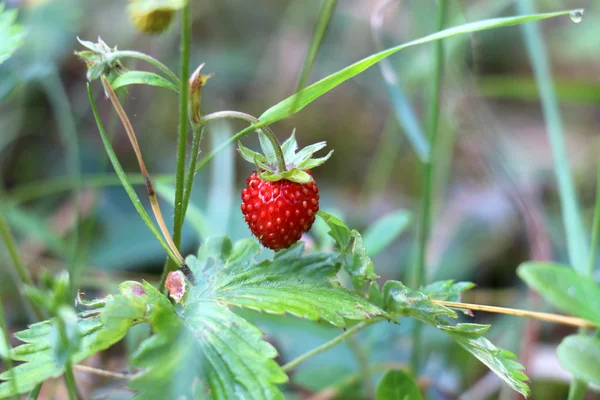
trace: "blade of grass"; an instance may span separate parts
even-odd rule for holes
[[[434,65],[428,115],[428,130],[429,142],[431,146],[428,161],[423,164],[423,178],[424,186],[423,201],[421,207],[421,216],[417,238],[417,252],[414,273],[414,287],[419,288],[426,284],[426,255],[431,227],[431,219],[434,189],[435,179],[434,181],[436,163],[433,155],[436,151],[440,102],[440,88],[443,71],[444,49],[442,40],[435,42],[434,55]],[[411,358],[412,370],[418,375],[421,358],[421,334],[422,324],[417,323],[413,332],[413,344]],[[440,0],[438,4],[436,29],[440,31],[444,28],[447,10],[447,0]]]
[[[422,130],[417,117],[407,97],[401,87],[397,75],[388,59],[384,59],[378,64],[383,78],[385,82],[388,93],[396,119],[421,162],[428,162],[430,150],[430,145]],[[376,7],[371,16],[370,22],[371,30],[377,51],[381,51],[384,49],[381,34],[381,30],[383,23],[383,11],[394,0],[385,0]]]
[[[109,158],[122,185],[127,193],[140,216],[144,222],[174,262],[179,263],[179,259],[167,243],[152,221],[150,217],[142,205],[141,202],[123,169],[110,142],[107,137],[104,127],[98,113],[97,107],[91,90],[91,86],[88,83],[87,87],[89,99],[100,135]]]
[[[311,43],[304,62],[303,68],[296,87],[295,93],[299,93],[304,87],[312,68],[314,61],[321,46],[328,27],[335,10],[337,4],[337,0],[324,0],[321,5],[321,7],[318,20],[314,28]],[[296,110],[297,104],[293,104],[292,110]]]
[[[563,223],[566,230],[566,238],[570,263],[578,272],[585,273],[586,267],[585,257],[588,253],[586,246],[587,240],[583,230],[577,197],[571,175],[566,149],[564,135],[564,127],[557,100],[546,50],[538,24],[527,24],[522,27],[526,45],[538,89],[540,93],[542,109],[552,150],[556,175],[558,183]],[[520,12],[526,14],[536,12],[531,0],[520,0],[517,4]]]
[[[572,267],[582,274],[588,274],[585,258],[588,254],[586,246],[587,242],[580,217],[579,207],[574,185],[571,178],[571,174],[566,153],[564,134],[564,127],[557,100],[546,50],[538,24],[530,24],[522,27],[526,45],[541,99],[543,113],[553,154],[555,172],[557,177],[562,217],[566,232],[566,237],[569,259]],[[574,378],[570,385],[569,400],[580,400],[585,395],[587,384],[580,380]],[[535,12],[535,8],[531,0],[521,0],[517,3],[518,9],[521,13],[528,13]]]
[[[183,216],[183,203],[185,179],[185,165],[187,149],[188,98],[189,96],[188,84],[191,32],[190,3],[187,1],[181,11],[180,73],[179,102],[179,128],[177,150],[177,159],[175,189],[175,206],[173,218],[173,243],[178,250],[181,243],[181,236],[184,219]],[[176,270],[178,266],[174,261],[167,259],[163,274],[165,277],[168,272]]]
[[[286,118],[299,111],[310,103],[347,80],[357,75],[383,59],[406,48],[462,34],[516,25],[528,22],[561,16],[570,14],[572,10],[549,13],[489,19],[465,24],[443,30],[372,55],[349,66],[307,87],[300,92],[289,97],[264,112],[259,119],[266,124],[271,124],[282,119]],[[297,107],[291,108],[296,103]]]

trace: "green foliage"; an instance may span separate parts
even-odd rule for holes
[[[573,374],[576,378],[589,384],[600,385],[600,338],[581,335],[572,335],[565,337],[557,349],[557,355],[559,362],[564,369]]]
[[[83,313],[76,317],[75,326],[71,324],[72,318],[62,317],[66,324],[70,348],[61,348],[56,346],[58,328],[56,319],[31,325],[29,329],[14,334],[18,339],[26,343],[11,350],[9,354],[12,360],[24,362],[11,370],[0,374],[0,379],[7,381],[0,384],[0,399],[15,395],[13,387],[17,388],[17,393],[21,394],[33,390],[36,385],[50,378],[62,375],[65,369],[65,357],[70,356],[71,362],[77,363],[96,353],[109,347],[123,338],[128,329],[137,321],[143,317],[146,310],[146,303],[139,300],[128,290],[130,283],[125,283],[121,285],[121,295],[109,296],[94,309]],[[13,371],[16,377],[15,383],[11,381]],[[62,351],[58,354],[56,348]]]
[[[5,10],[5,4],[0,2],[0,65],[9,58],[24,44],[25,32],[21,25],[15,23],[17,16],[17,10]]]
[[[157,298],[155,314],[150,321],[155,335],[144,341],[131,360],[133,365],[146,369],[129,382],[130,387],[140,391],[138,398],[143,399],[188,397],[185,398],[199,398],[227,399],[234,393],[241,398],[268,399],[284,399],[274,384],[285,382],[287,377],[273,359],[277,355],[276,350],[268,343],[261,339],[262,334],[257,328],[233,313],[226,307],[213,299],[198,297],[192,293],[179,314],[167,299],[161,295],[150,284],[143,284],[146,292]],[[199,377],[202,383],[197,383]]]
[[[377,400],[422,400],[423,398],[421,393],[413,377],[403,370],[389,370],[384,375],[377,388],[376,395]]]
[[[315,253],[302,256],[303,246],[299,243],[286,250],[276,253],[273,259],[256,264],[254,260],[261,249],[255,240],[242,240],[232,246],[228,238],[216,238],[209,241],[201,248],[197,259],[189,256],[186,261],[201,283],[193,295],[202,298],[215,298],[222,304],[248,308],[275,314],[289,313],[304,318],[315,320],[323,320],[342,328],[346,326],[346,320],[359,320],[385,314],[378,308],[359,296],[350,292],[330,281],[339,269],[338,255],[326,253]]]
[[[330,229],[329,234],[338,245],[342,264],[351,277],[354,287],[361,290],[365,284],[376,279],[377,275],[374,272],[374,265],[371,259],[367,255],[361,234],[356,230],[350,230],[342,221],[323,211],[319,211],[318,215],[326,222]]]
[[[265,111],[258,119],[265,124],[271,124],[294,114],[321,96],[382,60],[399,51],[409,47],[463,34],[515,25],[533,21],[556,17],[570,14],[569,10],[560,12],[489,19],[470,23],[446,29],[407,43],[381,51],[355,63],[309,86],[297,93],[287,98]]]
[[[142,391],[141,398],[172,398],[178,395],[199,396],[203,393],[211,398],[224,399],[235,393],[242,398],[284,398],[273,384],[285,382],[288,378],[272,359],[277,355],[275,349],[261,339],[262,334],[257,328],[230,311],[228,306],[238,306],[276,314],[289,313],[313,320],[321,319],[340,327],[346,327],[345,319],[360,320],[385,313],[358,296],[330,282],[339,268],[335,254],[311,254],[302,256],[303,248],[300,244],[276,254],[273,260],[254,261],[260,250],[255,240],[243,240],[234,244],[227,238],[211,238],[200,248],[198,257],[189,256],[186,261],[198,280],[197,285],[192,287],[183,302],[183,309],[178,313],[165,298],[161,298],[156,307],[161,310],[151,322],[155,334],[144,342],[131,361],[135,365],[146,368],[145,372],[131,381],[131,387]],[[192,385],[200,375],[204,386]],[[154,289],[146,284],[146,293]]]
[[[528,285],[536,291],[548,302],[565,312],[591,321],[600,325],[600,310],[597,305],[600,301],[600,287],[592,279],[581,275],[571,268],[557,264],[541,262],[527,262],[519,266],[517,273]]]
[[[111,82],[111,86],[115,91],[120,88],[130,85],[138,84],[142,84],[169,89],[177,93],[180,91],[174,83],[159,75],[151,72],[141,71],[127,71],[118,76]]]
[[[367,250],[367,255],[370,257],[374,257],[380,253],[403,233],[409,225],[411,221],[411,215],[408,211],[402,210],[397,210],[384,216],[376,221],[368,228],[364,234],[364,246]]]
[[[526,397],[529,393],[529,388],[526,382],[528,378],[522,371],[524,367],[515,360],[516,356],[512,353],[498,348],[483,336],[490,325],[463,323],[452,325],[449,321],[458,317],[455,311],[445,306],[436,303],[424,293],[412,291],[401,283],[396,281],[387,281],[382,289],[384,308],[394,317],[406,316],[414,318],[431,325],[446,333],[462,347],[478,359],[513,389]],[[460,282],[447,287],[451,284],[447,281],[442,283],[437,283],[430,285],[428,290],[437,290],[441,288],[449,288],[446,298],[455,298],[465,290],[471,288],[471,284]],[[438,298],[444,296],[439,292],[433,292],[432,296]]]

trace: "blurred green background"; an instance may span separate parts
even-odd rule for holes
[[[148,53],[177,72],[179,37],[177,20],[162,36],[141,35],[128,19],[125,1],[44,0],[7,1],[8,8],[16,8],[27,33],[25,44],[14,57],[0,65],[0,207],[18,240],[22,256],[35,277],[43,269],[58,271],[68,268],[77,218],[80,214],[77,266],[80,287],[96,296],[115,291],[119,281],[133,277],[157,280],[165,260],[164,252],[138,216],[108,163],[86,96],[86,67],[72,52],[82,49],[75,37],[94,42],[99,35],[108,45]],[[428,250],[428,279],[471,280],[478,285],[464,301],[544,310],[545,304],[528,293],[514,272],[520,262],[530,259],[566,260],[566,250],[550,147],[536,87],[519,26],[447,39],[439,139],[433,236]],[[393,212],[414,216],[404,233],[373,260],[380,279],[408,279],[423,183],[421,165],[406,133],[412,120],[425,121],[433,56],[431,44],[408,49],[392,57],[387,67],[397,75],[397,90],[390,90],[377,65],[320,99],[296,115],[271,127],[282,141],[294,128],[301,146],[325,139],[335,152],[330,161],[313,172],[322,194],[321,208],[341,216],[350,227],[364,231],[374,221]],[[204,72],[216,73],[203,89],[202,113],[236,109],[256,116],[294,92],[321,4],[316,0],[191,0],[193,25],[191,68],[205,62]],[[591,223],[600,120],[600,0],[537,0],[539,13],[585,6],[584,20],[577,25],[564,17],[541,23],[564,121],[567,151],[586,223]],[[382,3],[370,0],[339,0],[308,82],[315,81],[375,51],[432,33],[435,23],[435,2],[428,0],[391,1],[376,32],[382,43],[375,43],[372,14]],[[250,236],[239,209],[239,193],[252,169],[229,147],[197,175],[192,204],[184,230],[184,254],[195,252],[203,236],[224,233],[236,239]],[[526,329],[526,321],[480,314],[476,322],[494,322],[490,339],[521,355],[533,383],[533,399],[565,399],[569,376],[557,364],[553,348],[570,329],[542,323]],[[423,346],[428,353],[422,382],[431,398],[512,398],[479,363],[434,330],[425,329]],[[177,135],[177,95],[161,88],[131,86],[124,106],[136,130],[144,157],[153,178],[174,173]],[[361,398],[352,381],[359,367],[349,347],[341,346],[304,364],[293,377],[289,397],[308,398],[335,383],[343,383],[339,398]],[[287,361],[339,333],[334,329],[294,319],[252,315]],[[359,338],[373,364],[405,363],[410,353],[410,320],[400,326],[375,325]],[[449,25],[518,13],[513,1],[504,0],[450,1]],[[124,131],[97,83],[91,85],[120,160],[127,171],[138,173],[136,161]],[[19,329],[27,322],[4,247],[0,246],[0,286],[11,332]],[[202,155],[245,126],[238,122],[212,124],[202,144]],[[128,394],[96,378],[82,375],[85,389],[92,397],[127,398]],[[318,222],[310,235],[318,248],[332,246]],[[123,354],[117,351],[93,362],[124,367]],[[158,178],[165,201],[173,180]],[[167,222],[172,222],[172,205],[167,200],[161,205]],[[126,61],[125,67],[151,70],[148,65]],[[250,134],[243,142],[256,149],[258,140]],[[83,186],[79,198],[75,193],[80,172]],[[396,113],[393,104],[404,104],[404,112]]]

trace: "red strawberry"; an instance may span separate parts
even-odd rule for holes
[[[257,165],[259,169],[246,180],[247,187],[242,191],[241,211],[252,232],[264,246],[276,251],[290,247],[301,238],[302,234],[311,228],[319,208],[319,197],[318,188],[309,170],[322,164],[331,156],[332,151],[325,157],[313,159],[312,154],[326,146],[324,142],[309,146],[296,153],[297,145],[293,134],[279,149],[275,149],[273,141],[268,141],[264,133],[259,133],[260,142],[266,156],[252,151],[238,143],[238,149],[243,158]]]
[[[242,201],[241,210],[252,232],[264,246],[276,251],[289,247],[301,238],[302,234],[310,229],[315,219],[315,215],[319,208],[319,197],[317,185],[313,180],[308,183],[299,183],[284,179],[274,182],[264,181],[254,172],[247,180],[247,186],[242,192]]]

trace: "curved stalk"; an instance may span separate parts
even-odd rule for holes
[[[226,118],[239,119],[244,120],[253,124],[248,129],[248,133],[252,128],[263,133],[272,145],[275,151],[278,163],[278,167],[280,171],[285,171],[285,161],[281,146],[272,130],[265,125],[259,125],[263,124],[260,120],[246,113],[234,111],[221,111],[203,116],[201,126],[203,126],[207,123],[213,120]],[[228,145],[233,142],[230,140],[224,143]],[[232,137],[236,139],[241,132]],[[215,150],[215,153],[219,151],[220,147]]]
[[[125,50],[123,51],[117,51],[111,54],[110,59],[109,57],[108,62],[119,59],[124,58],[133,58],[142,60],[147,62],[151,64],[161,71],[164,72],[171,81],[178,86],[180,85],[180,79],[166,66],[159,61],[152,57],[146,54],[136,51]]]
[[[106,77],[102,76],[101,79],[106,92],[122,122],[132,146],[136,155],[141,172],[144,178],[147,191],[155,218],[164,237],[183,270],[185,267],[185,261],[174,242],[166,225],[154,190],[153,184],[142,156],[138,141],[132,125],[117,97]]]

